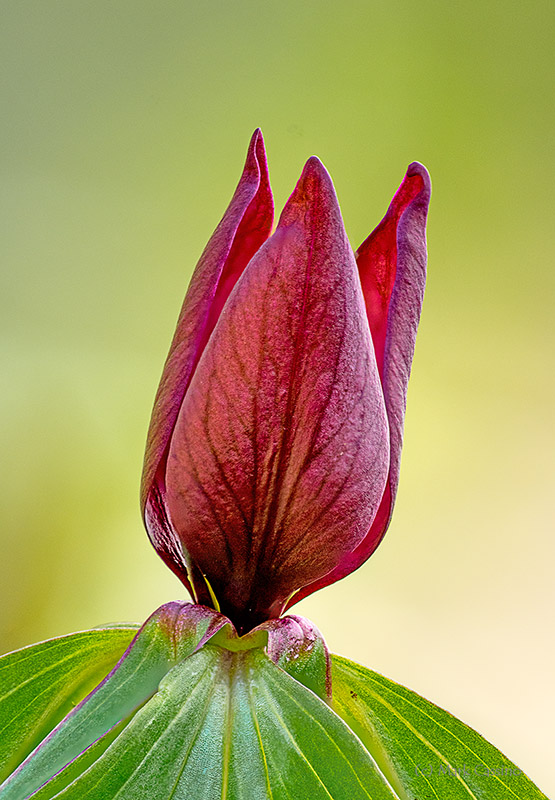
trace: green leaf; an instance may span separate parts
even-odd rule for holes
[[[226,622],[226,618],[206,608],[189,604],[168,603],[153,613],[136,634],[133,642],[112,672],[43,739],[33,752],[6,780],[0,788],[0,799],[7,800],[26,797],[98,740],[111,735],[116,725],[120,730],[122,721],[129,721],[133,715],[158,689],[161,680],[176,663],[189,655],[207,639],[211,638]],[[103,632],[94,630],[87,633],[91,640],[97,641]],[[105,741],[94,747],[98,753],[106,745]],[[63,672],[59,678],[60,687],[64,686]],[[104,677],[106,669],[96,678]]]
[[[301,643],[295,646],[291,641],[279,652],[280,648],[273,646],[279,643],[279,634],[274,641],[270,636],[268,651],[269,657],[290,675],[328,703],[331,699],[331,664],[329,651],[320,632],[310,621],[295,615],[289,615],[285,618],[271,621],[265,624],[278,628],[287,624],[291,629],[291,623],[297,625],[301,632]]]
[[[10,771],[45,733],[50,733],[0,787],[0,800],[82,800],[136,800],[142,796],[154,800],[198,800],[218,798],[229,800],[313,800],[416,800],[547,800],[520,770],[476,732],[418,695],[359,665],[336,656],[332,657],[333,711],[326,703],[326,650],[307,621],[275,621],[272,628],[238,639],[223,616],[203,607],[170,602],[150,617],[111,673],[76,707],[86,690],[112,666],[136,631],[131,627],[96,630],[48,641],[0,659],[0,722],[4,725],[0,753]],[[69,707],[70,713],[51,731],[54,724]]]
[[[31,796],[36,800],[48,800],[54,796],[60,800],[136,800],[142,796],[151,800],[207,800],[222,798],[233,800],[399,800],[356,737],[326,703],[275,665],[260,648],[233,652],[209,643],[170,670],[157,691],[120,731],[113,733],[107,747],[100,741]]]
[[[331,714],[325,703],[329,698],[329,657],[321,635],[311,623],[299,617],[274,620],[242,637],[238,636],[227,618],[208,608],[187,603],[169,603],[156,610],[136,634],[131,644],[112,671],[77,705],[79,697],[75,697],[67,715],[54,727],[58,719],[51,718],[35,735],[36,748],[22,761],[24,753],[13,759],[10,773],[0,788],[0,800],[22,800],[40,789],[42,798],[51,797],[80,778],[81,774],[90,769],[107,754],[119,753],[127,736],[135,736],[134,717],[142,708],[147,716],[155,710],[157,722],[171,711],[171,698],[166,697],[163,687],[174,666],[183,664],[194,652],[210,642],[225,660],[248,652],[255,651],[281,675],[289,672],[294,678],[293,685],[304,684],[323,700],[327,715]],[[71,654],[71,637],[65,637],[57,650],[57,661],[64,665]],[[110,632],[95,630],[86,633],[91,645],[96,639],[99,644]],[[242,691],[240,681],[225,706],[233,701],[239,710],[246,698],[235,700],[235,693]],[[184,682],[178,696],[185,697],[191,686]],[[11,715],[25,721],[24,715],[14,706]],[[114,660],[94,677],[103,677]],[[217,703],[210,714],[223,713]],[[60,687],[64,687],[63,668],[59,679]],[[125,644],[135,630],[128,630]],[[195,708],[193,718],[199,717],[199,710]],[[343,731],[353,738],[341,722]],[[131,749],[137,750],[134,738]]]
[[[0,782],[5,779],[59,721],[92,690],[121,657],[137,629],[127,626],[86,631],[56,638],[15,651],[0,658]]]
[[[401,800],[432,798],[439,800],[546,800],[545,796],[520,769],[475,731],[445,711],[411,691],[360,665],[338,656],[332,656],[333,707],[367,747]]]

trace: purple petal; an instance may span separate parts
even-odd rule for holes
[[[243,173],[229,207],[203,253],[193,275],[183,305],[155,401],[148,435],[142,481],[141,498],[147,530],[153,544],[163,559],[191,591],[183,553],[166,515],[164,475],[170,439],[185,395],[199,360],[231,290],[254,254],[269,236],[273,220],[273,205],[262,133],[257,129],[251,140]]]
[[[240,632],[270,617],[278,616],[291,593],[332,571],[365,537],[383,494],[389,462],[388,429],[382,393],[354,257],[347,239],[331,179],[317,158],[309,161],[272,237],[254,256],[229,298],[198,365],[182,405],[171,442],[166,475],[167,503],[172,523],[188,556],[210,583],[223,613],[231,618]]]
[[[404,180],[394,197],[383,220],[357,251],[357,261],[378,367],[382,381],[390,433],[390,467],[386,488],[377,514],[366,536],[350,554],[328,575],[304,588],[289,602],[288,607],[309,594],[348,575],[368,559],[383,538],[391,517],[398,482],[407,389],[424,292],[427,260],[425,228],[431,189],[429,175],[421,164],[414,162],[409,167]]]

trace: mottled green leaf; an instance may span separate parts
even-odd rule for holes
[[[524,773],[478,733],[445,711],[411,691],[364,667],[338,656],[332,656],[333,707],[365,744],[401,800],[546,800],[545,796]]]

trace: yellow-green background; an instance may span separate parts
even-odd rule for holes
[[[553,790],[554,642],[554,366],[553,353],[554,158],[553,0],[457,3],[404,0],[384,2],[169,2],[162,0],[25,0],[1,4],[1,376],[1,519],[0,650],[111,620],[141,621],[160,603],[184,596],[179,584],[151,550],[141,525],[137,498],[142,452],[153,396],[191,269],[235,188],[251,132],[259,124],[265,133],[277,206],[281,207],[309,155],[319,154],[335,180],[349,236],[356,247],[379,220],[411,159],[426,163],[435,185],[429,227],[429,281],[411,383],[400,491],[393,523],[381,548],[360,572],[297,607],[320,626],[333,650],[368,664],[443,705],[487,735],[549,792]]]

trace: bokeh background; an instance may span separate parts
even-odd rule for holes
[[[142,621],[159,603],[184,597],[180,585],[151,550],[141,524],[137,500],[142,454],[153,396],[191,270],[232,195],[253,128],[263,127],[277,204],[281,208],[309,155],[319,154],[334,178],[351,241],[357,247],[382,216],[410,161],[418,159],[428,166],[435,186],[429,224],[429,281],[410,388],[400,491],[393,523],[383,544],[361,571],[296,607],[320,626],[333,650],[369,665],[437,702],[485,734],[548,792],[553,792],[554,644],[554,312],[554,6],[551,0],[458,3],[406,0],[383,2],[169,2],[165,0],[27,0],[2,6],[1,196],[1,522],[0,649],[4,651],[48,637],[110,621]]]

